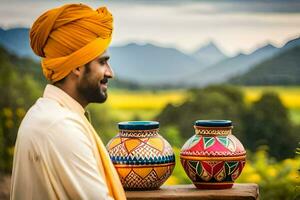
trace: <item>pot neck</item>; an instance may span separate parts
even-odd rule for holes
[[[210,127],[198,126],[194,126],[195,132],[196,135],[207,136],[224,136],[231,135],[232,133],[233,126],[223,127]]]
[[[140,138],[152,137],[158,135],[159,130],[157,127],[157,129],[141,130],[127,130],[121,129],[119,130],[119,134],[121,137],[125,137]]]

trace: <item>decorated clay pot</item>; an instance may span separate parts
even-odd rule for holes
[[[181,150],[180,157],[183,168],[196,187],[200,189],[220,189],[231,188],[234,182],[238,177],[240,175],[245,164],[246,152],[242,144],[232,133],[232,122],[228,120],[199,120],[195,122],[195,135],[190,138],[184,145]]]
[[[122,184],[125,190],[149,190],[158,189],[167,179],[171,174],[175,165],[175,157],[171,146],[158,132],[160,123],[152,121],[131,121],[127,122],[122,122],[118,124],[119,129],[119,133],[106,145],[111,159],[119,175]]]

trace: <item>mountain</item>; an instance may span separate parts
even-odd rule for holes
[[[42,71],[39,63],[36,62],[30,58],[25,57],[21,57],[10,52],[5,47],[0,45],[0,66],[6,63],[7,63],[16,71],[20,74],[25,75],[29,74],[30,75],[36,79],[34,80],[44,80],[42,73]]]
[[[182,77],[193,72],[203,69],[203,64],[199,62],[190,56],[183,53],[173,48],[165,48],[157,46],[150,44],[141,45],[133,43],[123,46],[110,48],[110,52],[112,56],[110,61],[111,65],[115,71],[116,75],[122,79],[129,80],[143,84],[154,85],[166,84],[170,85],[179,84],[178,80]]]
[[[141,45],[132,43],[127,45],[118,47],[110,47],[111,57],[111,64],[118,78],[145,85],[170,85],[179,84],[178,81],[181,77],[193,72],[201,70],[204,64],[198,61],[191,56],[183,53],[173,48],[165,48],[149,44]],[[29,29],[23,28],[17,28],[6,30],[0,29],[0,44],[2,45],[11,52],[21,56],[30,57],[36,60],[40,59],[36,56],[35,56],[30,47],[29,40]]]
[[[247,73],[243,75],[232,78],[229,82],[231,83],[245,85],[300,85],[300,46],[297,46],[277,55],[272,58],[261,63],[257,65]]]
[[[37,59],[37,57],[32,51],[30,47],[29,38],[29,29],[27,28],[16,28],[5,30],[4,30],[0,28],[0,44],[4,47],[9,51],[16,54],[21,57],[30,57],[36,59]]]
[[[133,43],[127,45],[110,48],[111,56],[110,62],[115,72],[117,78],[125,81],[129,81],[129,86],[133,83],[158,87],[158,86],[187,87],[191,86],[195,87],[199,87],[211,84],[226,82],[232,77],[246,73],[256,65],[266,60],[279,53],[300,45],[300,37],[290,41],[281,48],[277,48],[269,44],[262,47],[250,54],[240,54],[234,57],[229,58],[224,55],[213,42],[211,42],[190,55],[184,53],[174,48],[167,48],[149,44],[142,45]],[[6,30],[0,29],[0,45],[2,45],[12,53],[14,53],[21,57],[30,57],[36,60],[40,60],[32,51],[29,44],[29,29],[25,28],[17,28]]]
[[[22,76],[27,75],[28,75],[35,78],[31,81],[38,83],[40,85],[44,85],[48,84],[46,79],[43,75],[40,63],[30,58],[24,57],[20,57],[10,52],[4,47],[0,45],[0,69],[5,66],[7,65],[18,74],[22,74]],[[109,81],[110,88],[127,89],[133,90],[144,89],[153,89],[151,88],[143,87],[140,85],[136,83],[129,81],[117,79],[113,79]]]
[[[227,58],[227,57],[213,42],[209,42],[208,44],[202,47],[201,47],[192,54],[193,57],[197,60],[206,64],[204,65],[207,66],[215,64]]]
[[[282,48],[284,50],[285,50],[298,46],[300,46],[300,37],[293,39],[287,42]]]
[[[188,85],[197,87],[212,84],[220,83],[228,81],[232,77],[243,74],[247,72],[258,64],[271,57],[281,52],[283,52],[293,47],[300,45],[300,38],[296,38],[288,42],[281,48],[277,48],[269,44],[257,49],[252,53],[248,55],[244,54],[240,54],[234,57],[226,59],[214,65],[208,67],[188,77],[185,77],[185,80],[188,80]]]

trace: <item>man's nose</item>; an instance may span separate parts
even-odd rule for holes
[[[114,74],[113,70],[110,66],[109,64],[107,67],[107,70],[105,72],[105,76],[106,76],[110,78],[114,78]]]

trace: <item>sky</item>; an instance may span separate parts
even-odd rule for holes
[[[0,15],[0,27],[7,29],[15,27],[30,27],[36,18],[48,9],[60,6],[66,3],[84,3],[89,5],[94,8],[102,6],[107,6],[114,16],[114,29],[112,45],[118,46],[133,42],[141,44],[152,43],[160,46],[176,48],[189,54],[212,40],[226,55],[232,56],[241,52],[246,53],[250,53],[257,48],[269,43],[275,46],[280,47],[289,40],[300,36],[300,1],[288,0],[267,0],[263,1],[247,0],[204,0],[200,1],[192,0],[168,0],[160,1],[132,0],[128,1],[124,0],[105,1],[93,0],[70,1],[56,0],[1,0]]]

